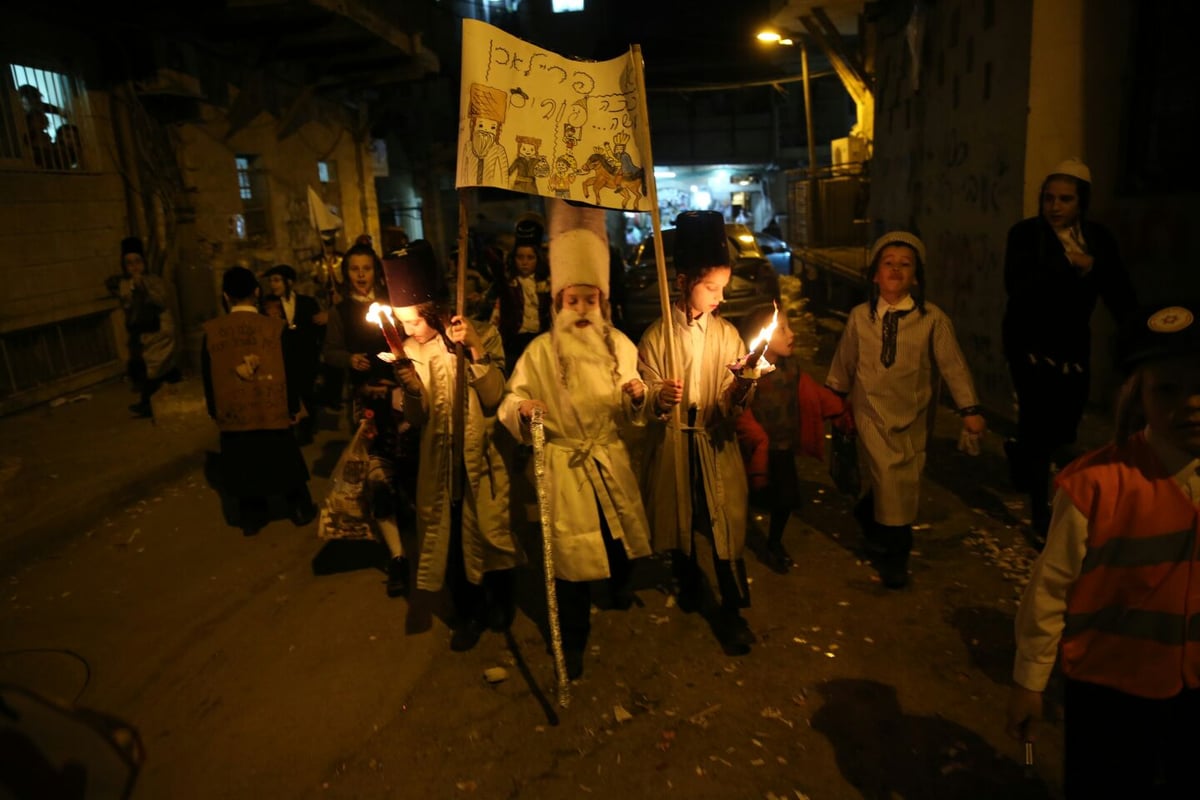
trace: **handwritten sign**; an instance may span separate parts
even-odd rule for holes
[[[477,20],[464,20],[457,187],[488,186],[531,194],[581,201],[604,207],[646,211],[650,208],[647,191],[640,143],[648,133],[647,121],[640,118],[636,61],[628,54],[606,61],[583,61],[560,56]]]

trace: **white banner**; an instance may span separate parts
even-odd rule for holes
[[[640,118],[636,65],[630,53],[604,62],[574,60],[532,45],[485,23],[464,19],[457,187],[490,186],[530,194],[582,201],[604,207],[649,211],[641,143],[648,134],[648,121]]]

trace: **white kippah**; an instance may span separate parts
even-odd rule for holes
[[[915,235],[905,231],[891,231],[879,237],[873,245],[870,254],[869,263],[874,261],[879,252],[888,245],[901,244],[906,245],[915,250],[922,263],[926,262],[926,253],[924,243]]]
[[[1090,184],[1092,179],[1089,167],[1077,157],[1072,157],[1062,161],[1057,165],[1048,173],[1048,177],[1054,175],[1066,175],[1086,182]]]

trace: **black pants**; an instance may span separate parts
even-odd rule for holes
[[[446,578],[456,619],[454,624],[459,625],[472,621],[481,623],[487,620],[489,606],[496,605],[507,608],[513,601],[513,578],[511,570],[497,570],[484,573],[481,584],[474,584],[467,577],[463,552],[462,527],[462,502],[458,501],[451,504],[450,537]]]
[[[780,543],[787,523],[793,510],[799,486],[794,453],[792,450],[777,450],[773,449],[768,451],[768,485],[766,491],[767,505],[770,515],[768,542]]]
[[[559,613],[559,617],[564,649],[580,651],[585,648],[590,630],[591,591],[589,581],[569,581],[556,578],[555,584]],[[632,564],[627,556],[623,542],[614,539],[604,518],[601,513],[600,524],[610,572],[609,582],[613,595],[627,588],[632,572]]]
[[[722,612],[736,613],[739,609],[750,606],[749,587],[743,559],[728,560],[719,558],[713,541],[713,567],[719,595],[719,604]],[[688,440],[689,458],[689,479],[691,486],[692,510],[692,535],[699,533],[712,540],[713,526],[703,480],[702,470],[694,441],[690,436]],[[680,551],[672,552],[672,570],[682,592],[698,597],[703,593],[703,577],[697,561],[694,545],[689,555]],[[745,513],[745,509],[740,509],[737,513]]]
[[[240,521],[243,525],[265,525],[269,520],[269,504],[268,497],[259,495],[245,495],[238,497],[238,502]],[[285,493],[284,497],[289,513],[308,508],[313,503],[308,485],[304,484]]]
[[[1064,695],[1064,786],[1067,800],[1098,798],[1142,798],[1158,800],[1196,797],[1200,792],[1193,764],[1200,747],[1200,689],[1187,689],[1172,698],[1159,700],[1146,699],[1088,682],[1067,680]]]
[[[1032,504],[1040,511],[1048,501],[1049,491],[1050,465],[1057,450],[1076,441],[1078,428],[1088,398],[1090,375],[1089,364],[1050,364],[1043,359],[1031,364],[1027,355],[1009,355],[1009,368],[1018,401],[1017,442],[1010,452],[1012,471],[1019,484],[1029,492]]]

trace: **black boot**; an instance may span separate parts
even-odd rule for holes
[[[721,608],[713,621],[713,630],[725,654],[731,656],[741,656],[749,654],[752,646],[757,640],[745,619],[741,615],[737,609]]]
[[[391,558],[388,565],[386,591],[388,597],[393,598],[407,595],[409,588],[409,560],[403,556],[396,556]]]
[[[703,590],[698,567],[695,563],[692,556],[677,550],[671,552],[671,566],[676,585],[676,598],[678,607],[685,613],[690,613],[700,610],[703,602]]]
[[[885,549],[878,561],[879,572],[882,583],[886,588],[894,590],[904,588],[908,582],[908,563],[912,545],[912,525],[890,526],[880,524],[878,526]]]

